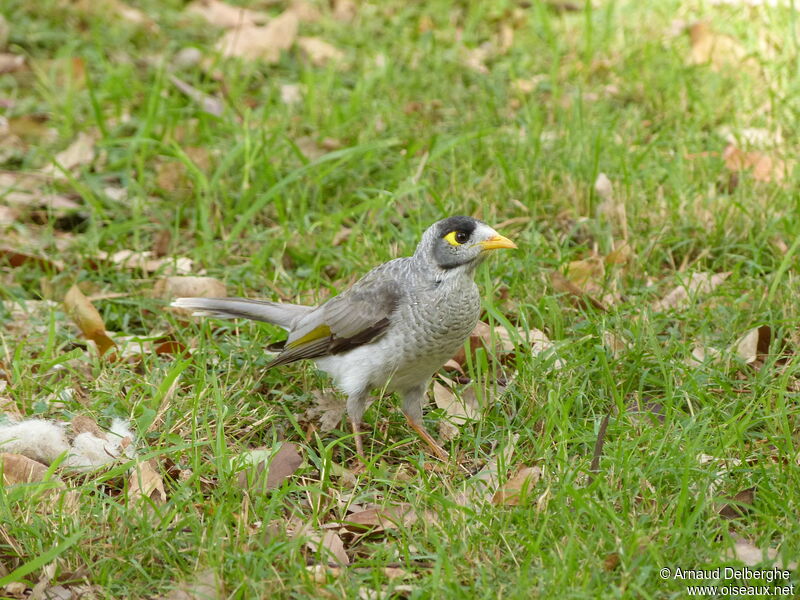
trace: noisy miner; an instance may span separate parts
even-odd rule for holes
[[[429,380],[436,371],[460,349],[478,321],[481,306],[479,292],[474,280],[474,271],[491,250],[517,248],[514,243],[483,222],[469,216],[454,216],[436,222],[425,231],[413,256],[394,259],[374,268],[347,290],[318,306],[311,306],[238,298],[177,298],[171,306],[194,310],[193,314],[226,318],[243,318],[270,323],[281,327],[289,333],[282,350],[266,367],[271,368],[303,359],[312,359],[320,369],[328,373],[347,396],[346,409],[354,433],[357,453],[363,461],[363,448],[360,435],[362,419],[371,390],[377,388],[398,393],[402,398],[402,410],[410,425],[428,445],[437,458],[447,460],[448,454],[423,427],[423,402]]]

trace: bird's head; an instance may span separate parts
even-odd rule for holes
[[[424,258],[444,270],[450,270],[462,268],[470,272],[485,258],[489,251],[502,248],[513,249],[518,247],[511,240],[499,234],[488,225],[474,218],[466,216],[453,216],[435,223],[426,230],[414,255]]]

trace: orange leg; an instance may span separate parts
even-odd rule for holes
[[[439,445],[421,424],[412,419],[406,414],[406,418],[409,424],[429,447],[436,458],[444,462],[448,462],[449,458],[448,452]]]
[[[351,426],[354,434],[354,438],[356,447],[356,452],[359,460],[364,464],[366,462],[364,457],[361,428],[359,423],[351,420]]]

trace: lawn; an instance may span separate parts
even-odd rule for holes
[[[64,452],[34,476],[14,474],[6,457],[0,497],[0,598],[684,598],[693,584],[751,587],[718,592],[725,597],[790,597],[800,550],[800,207],[796,164],[800,99],[798,13],[785,2],[672,0],[568,2],[253,1],[243,13],[214,1],[144,0],[5,0],[0,9],[0,393],[0,434],[24,418],[65,425],[70,441],[84,426],[114,443],[94,470],[72,468]],[[366,465],[355,459],[353,439],[329,380],[308,361],[265,371],[282,331],[261,323],[190,318],[167,307],[186,274],[227,294],[311,304],[327,300],[380,262],[412,253],[426,226],[457,213],[477,216],[517,243],[519,250],[497,252],[477,272],[487,327],[439,377],[425,416],[426,426],[451,454],[447,464],[434,459],[406,425],[396,399],[378,394],[367,414]],[[128,437],[107,433],[114,418],[127,421]]]

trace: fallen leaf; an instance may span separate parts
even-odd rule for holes
[[[765,548],[763,551],[748,540],[741,538],[735,539],[733,548],[729,549],[725,552],[726,557],[734,559],[743,563],[747,566],[753,567],[768,562],[772,564],[774,568],[793,571],[797,569],[797,562],[785,563],[778,555],[777,549],[770,547]]]
[[[375,507],[349,514],[340,524],[349,530],[358,533],[366,531],[377,532],[400,527],[407,527],[415,523],[417,519],[417,515],[410,504],[404,504],[382,507]]]
[[[182,581],[179,586],[162,598],[165,600],[218,600],[226,597],[223,584],[212,568],[207,568],[194,574],[192,580]]]
[[[734,129],[728,126],[719,128],[719,135],[725,138],[726,142],[731,145],[736,146],[743,145],[749,147],[769,148],[782,145],[784,142],[784,138],[780,130],[775,131],[764,128],[757,128],[747,127],[739,129]]]
[[[736,355],[747,364],[752,364],[768,355],[772,336],[771,328],[767,325],[763,325],[750,330],[735,342],[733,347]]]
[[[324,66],[330,62],[337,62],[342,60],[344,56],[343,52],[332,45],[318,38],[312,37],[299,37],[296,42],[300,48],[309,58],[314,65],[319,67]]]
[[[270,64],[278,62],[282,51],[287,50],[292,46],[297,35],[299,20],[294,12],[287,10],[264,26],[250,25],[245,25],[231,29],[218,41],[216,47],[223,57],[232,57],[250,60],[261,60]]]
[[[725,519],[736,519],[741,517],[752,510],[755,498],[756,487],[752,487],[739,492],[732,498],[727,499],[727,502],[718,509],[718,514]]]
[[[298,446],[290,442],[284,442],[278,451],[270,460],[268,456],[264,459],[259,459],[260,454],[256,454],[257,462],[251,464],[237,475],[237,484],[240,488],[258,491],[267,491],[278,487],[298,469],[303,460],[298,450]],[[261,449],[257,452],[262,452],[267,449]]]
[[[224,103],[222,99],[210,95],[192,86],[188,83],[173,75],[170,75],[170,80],[179,90],[193,101],[198,104],[203,111],[214,116],[221,117],[224,112]]]
[[[4,485],[13,485],[21,483],[30,483],[43,481],[49,467],[39,462],[20,454],[8,453],[0,453],[0,471],[2,471]]]
[[[626,340],[615,333],[607,330],[603,332],[603,341],[604,345],[614,358],[618,358],[624,354],[629,349],[629,345]]]
[[[346,404],[345,399],[331,391],[323,392],[315,389],[312,393],[316,401],[313,406],[306,410],[305,414],[306,418],[311,420],[318,419],[321,432],[329,432],[337,428],[342,421],[346,410]]]
[[[225,28],[237,28],[249,25],[260,25],[269,22],[268,14],[228,4],[219,0],[194,0],[187,5],[185,9],[187,13],[201,17],[213,26]]]
[[[7,264],[12,267],[16,268],[30,263],[35,264],[41,269],[60,272],[65,269],[64,263],[60,260],[33,254],[9,247],[0,246],[0,264]]]
[[[497,490],[492,498],[492,503],[496,505],[501,505],[516,506],[523,502],[526,498],[530,497],[530,493],[541,477],[543,471],[537,466],[532,467],[523,467],[517,472],[515,476],[508,480],[505,485]]]
[[[121,250],[110,254],[104,251],[100,251],[97,256],[98,260],[106,261],[123,268],[136,269],[149,273],[154,273],[162,270],[180,275],[189,274],[193,268],[193,260],[187,257],[173,257],[155,258],[155,252],[147,251],[138,252],[130,250]]]
[[[434,399],[437,407],[444,410],[452,422],[459,425],[478,418],[478,413],[477,406],[473,404],[465,402],[463,398],[459,398],[450,388],[434,380],[433,387]]]
[[[746,65],[752,67],[753,63],[752,59],[747,59],[747,53],[744,47],[735,39],[729,36],[713,31],[708,23],[700,22],[691,25],[688,29],[691,47],[689,58],[689,63],[695,65],[710,65],[712,69],[718,71],[728,68],[739,68]]]
[[[688,306],[693,298],[700,295],[709,294],[728,278],[732,272],[711,273],[707,272],[698,272],[691,275],[688,280],[683,282],[672,290],[661,299],[653,303],[652,308],[655,312],[661,312],[672,309],[678,310]]]
[[[595,255],[585,259],[569,262],[565,273],[565,277],[584,294],[598,294],[602,292],[603,287],[601,281],[605,274],[605,263],[601,257]]]
[[[721,354],[720,351],[712,347],[706,347],[696,343],[693,348],[690,356],[684,359],[684,363],[691,367],[697,367],[703,365],[706,361],[710,361],[719,358]]]
[[[496,356],[513,351],[515,346],[508,331],[502,325],[495,325],[494,328],[485,322],[479,321],[469,336],[468,340],[470,352],[474,355],[474,351],[480,348],[484,349],[492,355]],[[466,364],[466,352],[463,346],[451,359],[462,366]]]
[[[280,94],[281,100],[285,105],[289,106],[301,103],[303,99],[303,94],[301,86],[298,84],[283,84],[280,88]]]
[[[501,454],[493,456],[480,471],[465,481],[462,490],[455,495],[453,499],[456,504],[466,507],[473,507],[490,501],[493,496],[492,490],[497,489],[500,468],[506,468],[514,452],[519,435],[513,434],[503,449]]]
[[[527,332],[520,330],[520,336],[528,342],[531,348],[531,355],[534,357],[540,356],[544,358],[554,355],[554,344],[543,331],[535,328],[530,328]],[[554,369],[559,370],[565,366],[566,362],[560,358],[556,358],[552,365]]]
[[[153,461],[144,461],[137,464],[129,478],[128,483],[129,488],[128,493],[129,502],[133,503],[141,498],[148,498],[156,504],[163,504],[166,500],[166,494],[162,479],[160,475],[151,463]]]
[[[25,57],[22,55],[18,55],[2,52],[0,55],[0,75],[14,72],[22,69],[25,65]]]
[[[330,565],[331,564],[315,564],[311,565],[307,565],[306,568],[315,584],[323,584],[328,583],[329,579],[336,579],[342,574],[342,568]]]
[[[104,0],[116,14],[126,21],[133,24],[142,26],[152,31],[157,31],[159,28],[156,22],[139,9],[132,7],[120,0]]]
[[[153,289],[154,296],[165,299],[173,299],[181,297],[201,297],[216,298],[227,297],[225,286],[221,281],[210,277],[188,276],[175,276],[161,279],[157,281]],[[185,314],[191,314],[192,310],[178,309]]]
[[[477,47],[470,49],[466,49],[463,51],[464,55],[463,62],[465,66],[478,73],[483,74],[489,74],[489,69],[485,63],[489,59],[493,53],[493,47],[491,43],[487,42]]]
[[[318,21],[322,18],[322,15],[314,4],[305,0],[292,0],[287,10],[296,15],[300,22],[309,23],[314,23]]]
[[[349,22],[353,20],[357,13],[357,4],[352,0],[333,0],[332,5],[334,19],[344,22]]]
[[[93,160],[95,152],[95,135],[85,132],[80,132],[75,140],[67,148],[56,155],[54,159],[54,164],[45,166],[40,172],[52,176],[57,179],[65,178],[63,171],[71,171],[77,167],[88,164]]]
[[[105,433],[92,418],[85,415],[77,415],[72,418],[71,423],[72,431],[76,436],[82,433],[89,433],[98,438],[104,440],[108,439]]]
[[[87,339],[92,340],[97,346],[100,356],[104,355],[108,350],[115,347],[113,340],[106,335],[105,325],[98,311],[79,289],[77,285],[73,285],[67,293],[64,299],[65,311]]]
[[[349,565],[350,561],[344,547],[344,544],[338,534],[330,530],[326,530],[323,534],[319,547],[328,551],[335,559],[337,563],[344,566]]]
[[[592,295],[586,293],[561,273],[560,271],[555,270],[550,273],[551,284],[556,292],[560,293],[564,293],[574,297],[582,305],[590,304],[599,310],[606,312],[608,309],[603,303]]]
[[[729,143],[723,153],[726,168],[734,172],[745,171],[750,171],[755,181],[782,183],[791,172],[794,165],[788,161],[773,157],[765,153],[757,151],[744,151]]]

